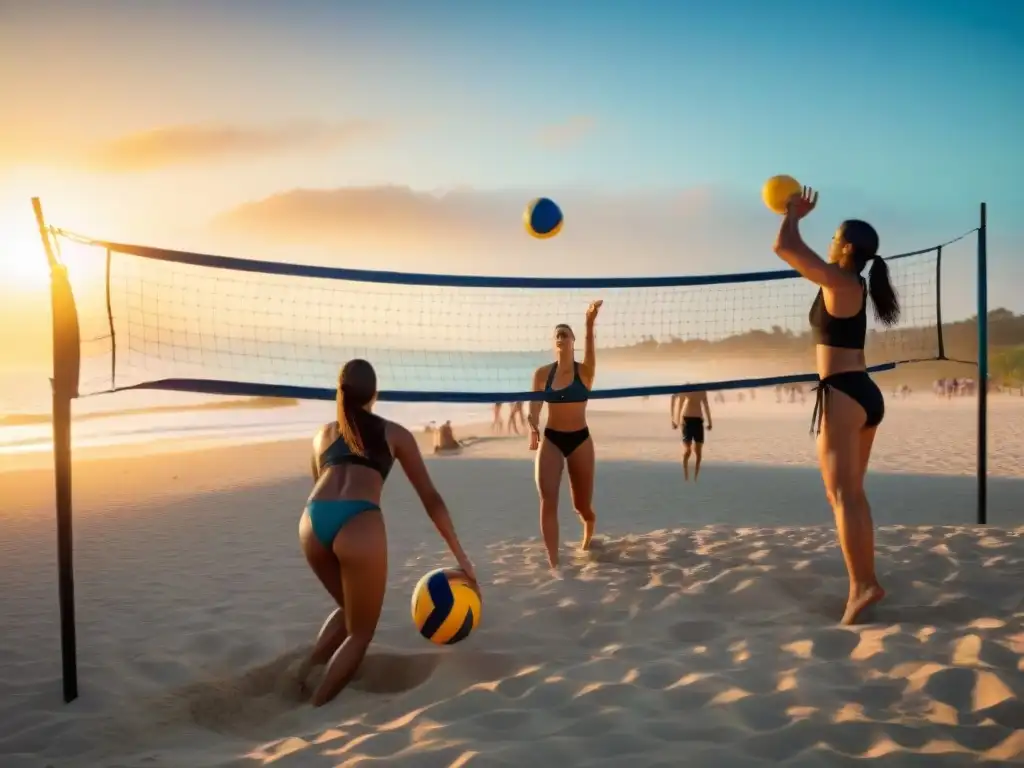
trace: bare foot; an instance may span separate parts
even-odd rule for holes
[[[557,550],[554,552],[549,552],[547,553],[549,565],[550,570],[554,571],[558,571],[560,565]]]
[[[586,520],[581,520],[583,527],[583,534],[580,545],[580,549],[583,551],[590,551],[592,540],[595,531],[596,523],[596,517],[588,521]]]
[[[849,598],[844,614],[841,620],[840,624],[845,626],[852,625],[857,623],[861,613],[867,608],[883,599],[885,595],[884,589],[880,585],[876,584],[871,586],[864,588]]]

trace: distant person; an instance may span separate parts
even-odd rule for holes
[[[493,407],[493,414],[491,428],[493,433],[499,434],[503,431],[504,425],[502,417],[502,409],[503,403],[495,403]]]
[[[702,461],[703,446],[705,441],[705,413],[707,420],[706,428],[710,432],[712,428],[712,419],[708,397],[705,391],[674,394],[671,404],[671,422],[673,430],[682,427],[682,432],[684,481],[690,481],[689,466],[691,453],[695,454],[694,481],[698,479]]]
[[[434,433],[433,449],[435,454],[437,453],[453,451],[460,449],[462,445],[454,438],[453,429],[450,420],[444,422]]]
[[[819,463],[828,499],[833,509],[839,538],[849,576],[849,593],[841,624],[856,624],[863,610],[886,595],[876,576],[873,521],[864,483],[876,432],[885,415],[884,395],[867,372],[864,350],[867,330],[867,303],[870,295],[876,317],[885,326],[892,326],[899,320],[900,308],[886,262],[878,255],[879,237],[873,226],[861,220],[848,220],[839,225],[832,239],[827,263],[805,244],[799,230],[799,221],[813,211],[819,195],[805,187],[802,193],[791,197],[774,248],[777,255],[820,289],[810,309],[809,320],[816,345],[818,383],[816,403],[812,417],[812,430],[818,434]],[[871,263],[867,282],[860,274]]]
[[[506,429],[510,433],[514,432],[517,435],[521,434],[519,426],[526,427],[526,422],[524,414],[524,403],[521,401],[510,404],[510,411]]]
[[[475,583],[475,570],[460,544],[445,503],[432,482],[415,438],[407,429],[370,412],[377,395],[376,373],[369,362],[357,358],[346,363],[340,374],[337,392],[337,420],[320,428],[313,441],[312,474],[315,483],[299,523],[299,539],[308,564],[338,607],[323,624],[313,650],[298,671],[302,686],[313,666],[327,664],[326,675],[312,695],[313,706],[320,706],[334,698],[354,676],[377,629],[387,583],[387,537],[380,502],[384,484],[397,458],[428,514],[466,576]]]
[[[544,392],[544,399],[530,402],[528,421],[530,429],[529,449],[537,452],[535,477],[540,500],[540,525],[550,566],[556,570],[559,565],[559,543],[558,500],[563,470],[568,468],[570,492],[574,508],[583,525],[582,550],[589,550],[596,523],[596,517],[592,504],[595,466],[595,451],[586,418],[587,404],[595,376],[596,360],[594,327],[602,301],[594,301],[588,307],[585,318],[585,350],[582,364],[575,360],[575,336],[570,326],[561,323],[555,327],[554,340],[556,362],[537,368],[533,378],[533,391]],[[539,420],[544,402],[548,404],[546,425],[541,436]]]

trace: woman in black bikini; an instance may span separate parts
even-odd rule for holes
[[[863,610],[882,599],[885,594],[875,575],[874,534],[870,507],[863,487],[876,430],[884,417],[884,395],[866,372],[865,349],[867,297],[871,297],[877,319],[886,326],[895,325],[901,312],[885,261],[878,255],[879,239],[875,230],[866,222],[851,219],[840,224],[831,242],[827,263],[803,242],[797,223],[814,209],[819,195],[807,187],[791,198],[773,250],[804,277],[821,287],[808,315],[815,340],[818,377],[817,397],[811,428],[817,433],[819,461],[827,496],[834,512],[838,535],[850,579],[850,587],[842,624],[854,624]],[[871,265],[867,281],[860,275],[869,261]]]
[[[377,377],[369,361],[357,359],[347,362],[340,373],[337,394],[337,420],[321,428],[314,438],[312,464],[314,486],[300,520],[298,536],[308,564],[339,607],[324,622],[312,652],[297,672],[302,687],[313,666],[327,664],[326,674],[311,698],[316,707],[333,699],[355,674],[376,631],[386,588],[388,555],[385,525],[380,503],[383,486],[397,459],[434,524],[468,578],[475,584],[475,571],[460,544],[445,503],[431,481],[415,437],[403,426],[386,420],[370,412],[377,395]]]
[[[573,506],[583,525],[582,550],[589,549],[596,521],[592,505],[595,462],[594,446],[586,422],[586,409],[595,374],[596,364],[594,326],[602,301],[594,301],[587,310],[584,361],[578,364],[574,357],[574,333],[568,325],[560,324],[555,329],[556,362],[536,369],[533,380],[533,391],[546,393],[544,399],[530,402],[528,423],[530,431],[530,450],[537,450],[535,477],[540,499],[540,525],[551,568],[558,569],[559,528],[557,515],[558,497],[563,469],[567,465]],[[548,415],[542,441],[538,422],[544,401],[548,403]]]

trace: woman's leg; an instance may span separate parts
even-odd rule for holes
[[[345,639],[348,634],[345,621],[342,585],[338,561],[333,552],[325,547],[313,534],[312,527],[308,514],[304,512],[300,520],[299,529],[300,543],[309,565],[319,580],[338,606],[329,616],[322,626],[311,653],[299,668],[298,673],[299,680],[303,683],[313,667],[325,664]]]
[[[559,449],[547,439],[542,437],[538,448],[535,466],[535,480],[540,500],[540,529],[548,555],[549,565],[553,568],[557,568],[559,564],[558,547],[559,549],[558,498],[563,471],[564,459]]]
[[[314,706],[319,706],[333,699],[353,677],[362,661],[375,633],[381,612],[387,581],[387,537],[382,512],[375,508],[361,513],[348,521],[336,537],[332,548],[340,566],[340,576],[343,587],[344,607],[348,635],[329,661],[325,676],[311,699]]]
[[[846,394],[834,389],[829,394],[818,445],[821,469],[827,495],[834,513],[839,541],[851,581],[847,604],[841,624],[854,624],[864,609],[885,595],[875,575],[873,522],[863,483],[874,430],[864,430],[866,416],[863,408]]]
[[[566,462],[569,476],[570,492],[575,512],[582,522],[583,532],[580,547],[584,551],[589,550],[596,523],[596,515],[592,507],[595,468],[595,449],[592,437],[588,439],[567,457]]]

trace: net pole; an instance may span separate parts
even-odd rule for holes
[[[57,529],[58,585],[63,694],[64,703],[68,703],[78,698],[78,684],[73,561],[71,437],[71,400],[77,396],[79,367],[78,330],[77,314],[66,269],[55,256],[39,198],[32,198],[32,204],[50,271],[52,315],[53,376],[51,380],[53,441]]]
[[[987,524],[987,409],[989,381],[987,267],[987,205],[983,201],[980,205],[980,217],[977,246],[977,323],[978,369],[977,426],[978,433],[977,460],[977,524],[982,525]]]

